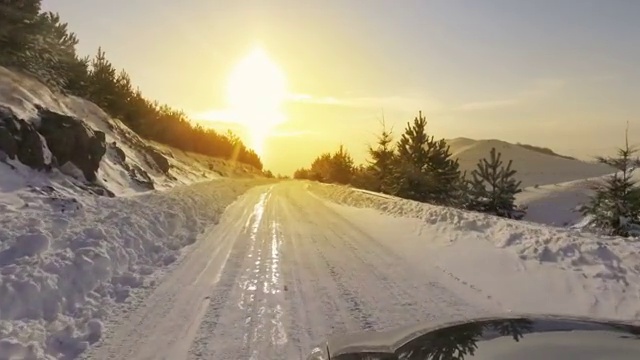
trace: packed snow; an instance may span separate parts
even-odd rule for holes
[[[587,162],[539,152],[514,144],[498,140],[475,140],[464,138],[457,138],[447,141],[454,158],[458,158],[461,170],[469,173],[475,169],[479,160],[487,157],[491,149],[496,147],[496,151],[502,154],[502,159],[506,165],[509,160],[513,161],[512,169],[517,170],[516,179],[522,182],[521,187],[530,187],[561,183],[595,177],[613,173],[615,170],[605,165]]]
[[[639,249],[637,242],[618,238],[600,238],[590,234],[504,219],[367,193],[344,187],[292,181],[251,189],[227,210],[218,225],[199,242],[141,306],[122,317],[101,343],[83,354],[83,358],[174,359],[303,358],[312,347],[328,337],[346,332],[382,330],[427,321],[460,319],[503,313],[548,313],[639,320],[640,282]]]

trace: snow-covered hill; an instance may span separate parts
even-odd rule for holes
[[[95,104],[80,98],[55,93],[34,78],[0,67],[0,171],[2,178],[0,191],[7,192],[20,188],[45,186],[64,187],[74,190],[87,190],[100,195],[122,195],[142,192],[154,189],[166,189],[176,185],[226,176],[237,177],[259,177],[262,173],[250,166],[188,153],[144,140],[118,120],[110,117]]]
[[[447,141],[454,157],[458,158],[462,170],[469,173],[475,169],[478,160],[489,156],[491,148],[495,147],[497,152],[501,152],[505,165],[509,160],[513,160],[513,167],[517,172],[516,178],[522,182],[522,187],[537,186],[561,183],[595,177],[611,173],[615,171],[605,165],[591,163],[533,150],[524,146],[497,140],[474,140],[466,138],[458,138]]]

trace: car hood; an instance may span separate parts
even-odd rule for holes
[[[333,337],[311,351],[307,360],[340,360],[373,359],[390,360],[435,359],[439,360],[486,359],[518,359],[522,360],[539,359],[640,359],[640,322],[553,315],[510,315],[508,316],[496,316],[450,321],[432,321],[388,331],[347,334]]]

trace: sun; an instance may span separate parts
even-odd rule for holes
[[[276,63],[272,61],[263,49],[257,47],[237,64],[229,76],[227,92],[227,100],[229,106],[240,122],[246,126],[251,136],[251,146],[258,154],[262,154],[265,141],[274,127],[284,121],[285,117],[282,111],[282,105],[287,96],[287,85],[285,75]]]

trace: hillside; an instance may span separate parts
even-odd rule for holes
[[[513,167],[517,172],[517,177],[522,183],[522,187],[539,186],[566,182],[605,175],[614,172],[611,168],[605,165],[590,163],[562,156],[551,152],[547,149],[526,145],[513,144],[498,140],[476,140],[465,138],[446,140],[450,146],[452,154],[459,159],[461,170],[469,172],[474,170],[479,159],[486,158],[493,147],[501,153],[504,161],[513,160]]]
[[[81,98],[55,93],[34,78],[0,67],[0,171],[2,175],[0,185],[2,192],[16,191],[22,188],[63,187],[73,192],[85,190],[99,195],[114,196],[167,188],[175,185],[222,177],[261,177],[262,173],[251,166],[186,152],[142,139],[120,121],[112,118],[96,105]]]

